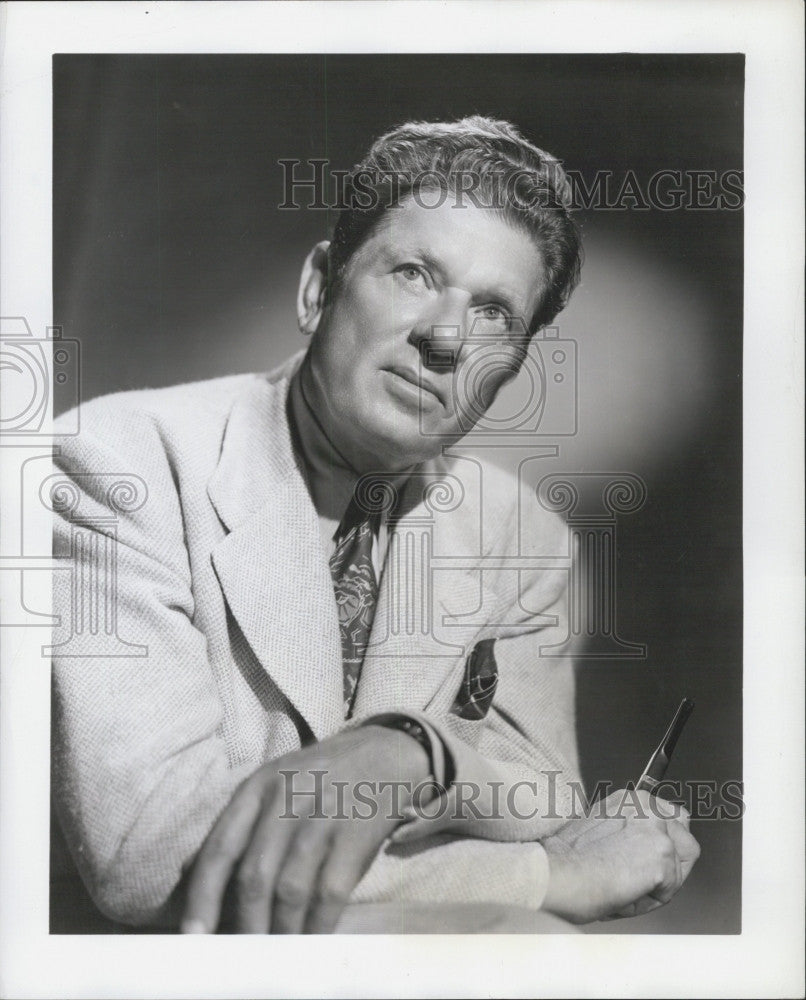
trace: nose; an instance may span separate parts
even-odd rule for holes
[[[459,362],[465,338],[466,316],[466,304],[461,296],[443,294],[440,298],[440,302],[419,316],[411,329],[408,339],[419,351],[423,366],[437,372],[454,370]]]

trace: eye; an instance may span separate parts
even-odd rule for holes
[[[427,285],[426,274],[421,266],[411,263],[405,263],[395,269],[395,273],[401,277],[403,281],[409,284],[415,284],[420,281]]]
[[[483,320],[503,328],[508,329],[511,321],[510,315],[504,307],[495,303],[490,303],[481,307],[480,311],[480,315]]]

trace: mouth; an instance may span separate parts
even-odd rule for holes
[[[424,378],[415,369],[403,366],[391,366],[385,370],[397,377],[416,389],[427,394],[435,399],[444,407],[445,404],[441,392],[428,380]]]

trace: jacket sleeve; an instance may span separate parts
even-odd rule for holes
[[[194,601],[176,484],[156,427],[148,417],[131,414],[126,435],[119,431],[120,420],[106,419],[102,403],[94,409],[93,433],[61,439],[56,471],[49,481],[50,504],[55,511],[54,555],[64,559],[65,569],[54,572],[54,612],[60,619],[53,646],[52,785],[55,806],[69,849],[96,905],[108,918],[141,925],[160,919],[189,861],[193,858],[227,799],[255,765],[229,768],[225,744],[218,733],[223,711],[208,659],[205,636],[192,624]]]
[[[503,843],[439,833],[403,843],[387,842],[351,896],[350,903],[429,903],[492,904],[521,907],[532,910],[540,909],[548,889],[549,869],[547,855],[538,842]]]

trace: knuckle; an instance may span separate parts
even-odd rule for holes
[[[317,905],[327,908],[342,906],[346,904],[349,898],[349,893],[341,884],[325,883],[320,885],[315,894],[315,901]]]
[[[247,902],[254,901],[266,895],[270,884],[269,876],[264,867],[258,862],[250,861],[243,864],[239,869],[236,876],[236,884],[239,898]]]
[[[664,872],[664,879],[668,880],[670,876],[674,876],[677,855],[673,845],[669,841],[661,846],[659,854],[659,862]]]
[[[231,839],[226,828],[214,828],[208,836],[207,840],[204,846],[204,854],[207,859],[214,858],[229,857],[233,854],[230,842]]]
[[[675,804],[664,799],[659,796],[654,796],[651,804],[653,815],[662,820],[669,820],[678,817],[678,809]]]
[[[655,856],[653,869],[653,879],[655,888],[666,885],[675,880],[676,866],[676,853],[673,846],[670,841],[659,843]]]
[[[656,867],[654,873],[654,878],[653,883],[655,891],[656,890],[664,886],[669,880],[669,867],[660,863]]]
[[[289,907],[296,908],[302,906],[308,898],[308,894],[303,886],[293,877],[287,876],[282,876],[277,884],[275,893],[279,902]]]
[[[670,837],[664,836],[660,843],[660,850],[661,856],[665,862],[674,861],[676,854],[675,846]]]

